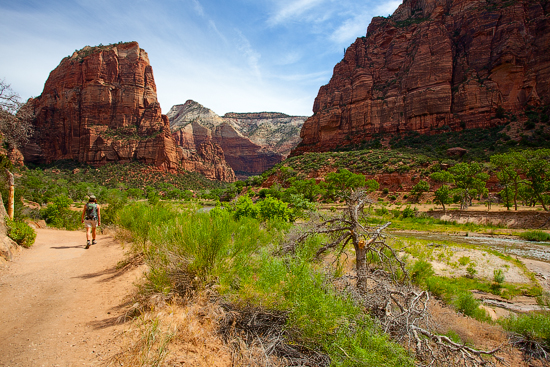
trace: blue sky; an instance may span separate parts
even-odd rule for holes
[[[388,16],[398,7],[402,0],[377,1],[362,0],[130,0],[0,0],[0,79],[4,79],[24,98],[39,95],[50,72],[58,65],[62,58],[87,45],[107,44],[122,41],[137,41],[148,54],[154,73],[159,100],[164,114],[174,105],[192,99],[222,115],[227,112],[249,112],[274,111],[297,115],[310,115],[319,88],[330,80],[333,68],[343,57],[344,49],[365,33],[372,17],[378,15]]]

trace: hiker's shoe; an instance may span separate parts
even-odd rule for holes
[[[85,249],[88,249],[90,246],[90,241],[87,241],[87,243],[85,247]]]
[[[98,244],[97,243],[95,239],[93,239],[91,244],[94,245]]]

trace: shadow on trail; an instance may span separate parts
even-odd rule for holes
[[[77,245],[75,246],[57,246],[59,247],[53,246],[49,248],[51,249],[67,249],[80,248],[84,249],[85,247],[85,245]]]
[[[98,272],[85,274],[78,276],[72,278],[89,279],[91,279],[103,276],[108,276],[105,278],[98,281],[100,282],[107,282],[111,280],[115,279],[121,276],[126,272],[124,269],[119,269],[118,267],[115,267],[107,269]]]

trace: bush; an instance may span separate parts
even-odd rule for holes
[[[415,217],[418,210],[416,207],[413,209],[409,206],[407,206],[402,212],[402,217],[405,218],[413,218]]]
[[[530,241],[550,241],[550,235],[546,232],[539,230],[534,230],[532,231],[527,231],[520,234],[520,238]]]
[[[490,318],[485,310],[481,308],[479,308],[480,302],[474,298],[470,292],[464,292],[459,294],[455,301],[453,303],[457,310],[461,312],[465,315],[473,317],[480,321],[489,320]]]
[[[415,262],[410,272],[412,281],[416,284],[420,284],[425,283],[428,278],[435,274],[433,267],[429,262],[421,260]]]
[[[244,196],[239,197],[235,205],[234,215],[235,219],[239,220],[244,217],[254,218],[258,218],[258,209],[253,203],[251,198],[247,195],[242,195]]]
[[[24,247],[28,248],[32,246],[35,242],[36,234],[35,230],[28,225],[27,223],[18,221],[12,221],[8,219],[6,222],[7,226],[7,232],[8,236],[18,244]]]
[[[532,312],[531,314],[525,314],[519,315],[511,314],[508,318],[500,319],[499,322],[505,330],[521,335],[524,338],[526,342],[532,341],[541,345],[545,348],[547,352],[550,352],[550,314],[546,313],[537,314]]]
[[[288,208],[288,203],[286,203],[270,196],[267,196],[264,200],[260,201],[257,205],[260,219],[264,220],[275,219],[279,219],[285,221],[289,221],[292,217],[293,213],[292,209]]]
[[[494,276],[493,278],[494,282],[495,282],[500,285],[505,282],[505,277],[504,273],[502,269],[494,269],[493,274],[494,272]]]
[[[48,225],[58,228],[64,228],[68,230],[74,230],[79,228],[80,226],[81,213],[70,209],[70,205],[72,204],[72,200],[65,196],[56,196],[47,207],[41,210],[41,214]]]

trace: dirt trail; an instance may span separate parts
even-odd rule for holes
[[[36,243],[31,249],[25,250],[12,262],[0,270],[0,366],[87,366],[99,363],[105,357],[101,354],[109,349],[109,341],[124,326],[116,323],[117,318],[124,312],[125,304],[134,288],[133,282],[141,276],[142,269],[136,269],[126,272],[117,271],[116,264],[125,257],[123,248],[109,235],[98,235],[98,244],[85,251],[85,233],[81,231],[74,232],[49,229],[37,229]]]

